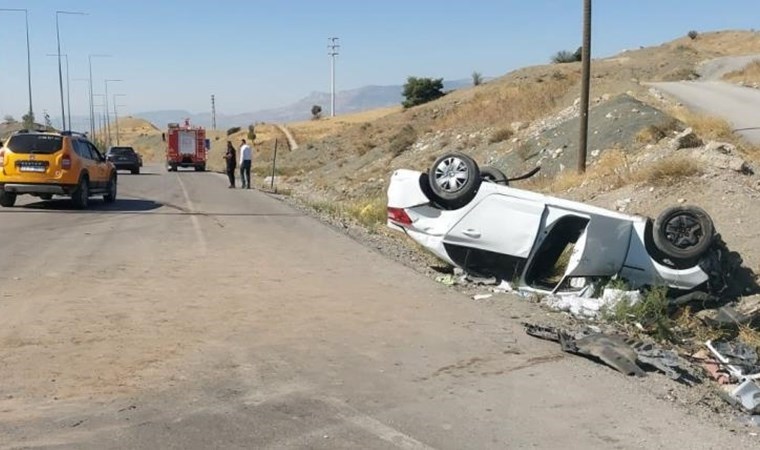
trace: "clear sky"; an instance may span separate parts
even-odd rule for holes
[[[556,50],[577,48],[581,40],[582,0],[224,0],[64,0],[0,0],[0,8],[28,8],[31,39],[34,105],[39,119],[44,108],[54,117],[60,114],[57,59],[45,55],[56,52],[55,10],[82,11],[88,16],[59,16],[62,52],[69,55],[73,115],[87,115],[87,82],[78,80],[88,77],[88,54],[109,54],[113,57],[92,59],[95,93],[103,93],[105,78],[125,80],[109,84],[109,93],[127,94],[119,100],[125,113],[162,109],[185,109],[196,113],[210,110],[210,94],[216,94],[218,113],[238,113],[285,105],[315,91],[330,91],[330,66],[327,54],[328,36],[340,36],[340,54],[337,58],[337,90],[373,85],[403,84],[408,75],[463,79],[476,70],[487,76],[499,76],[521,66],[545,63]],[[760,3],[756,0],[594,0],[593,56],[607,56],[625,49],[657,44],[694,30],[751,29],[760,23]],[[28,107],[24,13],[0,12],[0,114],[22,115]]]

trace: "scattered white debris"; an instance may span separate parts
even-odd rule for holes
[[[605,309],[612,308],[622,301],[624,301],[634,304],[641,300],[641,294],[637,291],[626,291],[608,288],[604,290],[602,297],[598,298],[593,298],[571,295],[549,296],[544,299],[544,303],[552,309],[567,312],[576,316],[590,318],[596,318]]]
[[[490,298],[494,295],[492,294],[477,294],[473,296],[473,300],[482,300]]]

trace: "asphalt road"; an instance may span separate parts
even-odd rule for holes
[[[16,209],[0,209],[0,448],[271,449],[306,448],[387,449],[602,448],[749,448],[747,439],[687,413],[666,400],[667,389],[654,393],[641,383],[587,360],[562,354],[555,345],[527,337],[518,322],[527,305],[517,298],[503,297],[514,305],[514,318],[499,316],[490,307],[449,290],[258,191],[228,190],[223,176],[207,173],[157,171],[120,178],[120,199],[112,206],[96,200],[90,212],[72,211],[65,200],[42,203],[25,198]]]
[[[750,142],[756,144],[760,144],[760,90],[730,84],[718,81],[684,81],[682,82],[652,83],[656,88],[677,98],[686,105],[707,114],[721,117],[733,125],[734,129]]]

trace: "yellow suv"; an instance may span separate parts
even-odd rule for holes
[[[84,135],[71,132],[43,132],[22,130],[13,134],[0,149],[0,206],[12,208],[19,194],[29,194],[47,201],[55,195],[70,196],[75,207],[82,209],[87,208],[90,196],[103,195],[105,202],[110,203],[116,201],[117,187],[117,177],[114,165],[106,160],[93,144]]]

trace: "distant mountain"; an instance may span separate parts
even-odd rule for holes
[[[324,114],[330,114],[330,94],[325,92],[312,92],[311,94],[292,104],[286,106],[233,115],[217,114],[217,128],[224,128],[249,124],[259,122],[289,122],[306,120],[311,117],[311,109],[313,105],[321,105]],[[353,113],[400,104],[403,100],[402,91],[404,86],[398,85],[392,86],[367,86],[355,89],[336,92],[336,113],[341,114]],[[163,110],[138,113],[132,115],[148,120],[160,128],[171,122],[180,122],[187,118],[194,124],[211,127],[211,113],[205,113],[196,114],[183,110]],[[468,79],[444,81],[444,90],[449,91],[471,86],[472,82]]]

